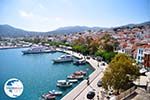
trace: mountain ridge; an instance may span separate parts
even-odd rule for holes
[[[5,37],[13,37],[28,36],[33,36],[42,35],[46,35],[61,34],[66,34],[80,32],[88,30],[93,30],[102,29],[99,27],[94,27],[80,26],[73,26],[61,27],[55,30],[46,32],[40,32],[32,31],[28,31],[18,28],[16,28],[7,24],[3,24],[5,25],[0,25],[0,36]]]
[[[47,35],[62,34],[70,34],[72,33],[81,32],[89,30],[93,30],[108,29],[112,29],[110,28],[99,27],[95,26],[97,27],[80,26],[69,26],[57,28],[56,30],[45,32],[28,31],[18,28],[16,28],[7,24],[3,24],[5,25],[0,25],[0,36],[3,37],[15,37],[30,36],[34,36],[43,35]],[[146,25],[150,25],[150,21],[146,21],[148,22],[144,22],[139,24],[131,24],[120,26],[121,27],[133,26],[131,27],[135,26]],[[115,28],[114,26],[113,28]]]

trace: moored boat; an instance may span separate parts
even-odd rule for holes
[[[82,65],[86,64],[86,60],[82,59],[80,60],[74,61],[73,64],[76,65]]]
[[[65,80],[58,80],[57,82],[57,86],[60,87],[65,88],[73,86],[72,85],[72,83]]]
[[[86,71],[85,71],[80,70],[75,72],[72,74],[77,75],[86,75]]]
[[[33,54],[46,53],[54,52],[55,50],[55,49],[42,46],[38,46],[36,47],[32,47],[26,50],[22,51],[23,54]]]
[[[51,90],[53,91],[49,91],[49,93],[56,96],[61,95],[62,95],[63,92],[61,91],[55,90]]]
[[[56,63],[66,62],[70,62],[74,60],[73,59],[72,55],[62,55],[62,56],[56,59],[53,59],[53,62]]]
[[[69,79],[83,79],[84,76],[82,75],[76,75],[72,74],[66,77]]]
[[[77,83],[79,81],[76,79],[69,79],[68,82],[73,83]]]
[[[42,97],[43,98],[46,100],[55,100],[56,96],[55,96],[51,94],[47,93],[48,94],[43,94]]]

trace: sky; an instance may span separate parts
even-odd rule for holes
[[[124,25],[134,23],[141,23],[146,21],[150,21],[150,0],[0,0],[0,24],[8,24],[12,26],[26,30],[33,31],[40,31],[42,32],[54,30],[60,27],[71,26],[87,26],[92,27],[96,26],[103,27],[112,27]]]

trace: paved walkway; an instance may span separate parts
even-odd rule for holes
[[[146,92],[147,91],[143,88],[138,87],[133,94],[128,97],[125,99],[123,100],[150,100],[150,93]]]
[[[94,89],[95,93],[96,91],[96,95],[94,99],[94,100],[98,100],[98,99],[97,95],[98,95],[100,99],[99,100],[101,100],[101,96],[99,92],[100,92],[102,88],[100,88],[97,86],[97,82],[102,78],[103,74],[103,71],[105,67],[106,69],[107,64],[105,64],[106,66],[102,66],[102,63],[105,63],[103,62],[99,62],[95,60],[92,58],[88,59],[85,60],[96,70],[89,76],[89,81],[90,85],[87,85],[87,80],[84,80],[77,86],[75,88],[62,98],[62,100],[89,100],[86,97],[86,96],[89,91]],[[78,58],[84,58],[84,56],[83,55],[72,51],[60,49],[57,49],[57,51],[59,51],[67,53],[72,55]],[[99,68],[98,66],[99,64]]]

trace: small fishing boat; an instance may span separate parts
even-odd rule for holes
[[[85,65],[86,64],[86,60],[82,59],[80,60],[74,61],[73,64],[76,65]]]
[[[82,75],[75,75],[73,74],[66,77],[69,79],[83,79],[84,76]]]
[[[76,79],[69,79],[68,82],[73,83],[77,83],[79,81]]]
[[[61,95],[62,95],[63,92],[61,91],[55,90],[51,90],[53,91],[49,91],[49,93],[56,96]]]
[[[86,75],[86,71],[79,70],[81,71],[77,71],[72,74],[76,75]]]
[[[48,100],[55,100],[56,96],[55,96],[51,94],[47,93],[48,94],[43,94],[42,97],[43,99]]]
[[[58,80],[57,82],[57,86],[60,87],[65,88],[73,86],[72,85],[72,83],[65,80]]]

